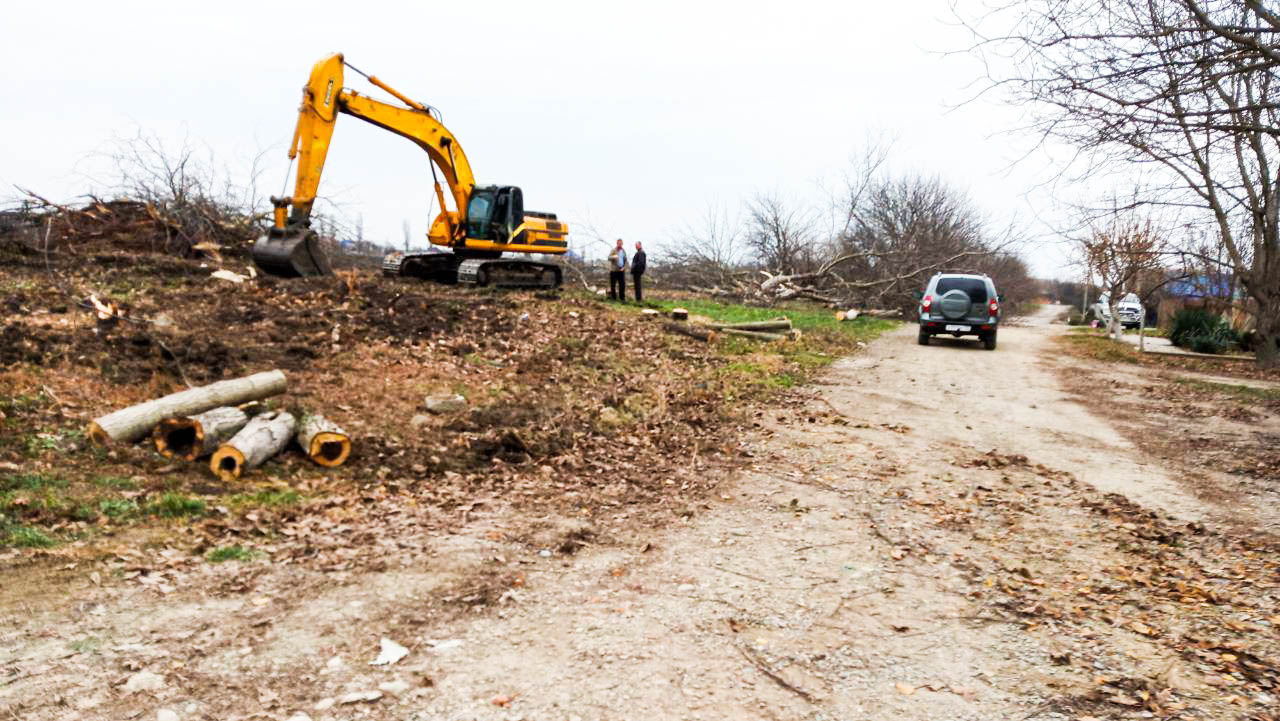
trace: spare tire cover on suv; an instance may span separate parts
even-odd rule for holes
[[[964,318],[971,310],[972,304],[969,294],[962,289],[952,289],[941,296],[938,303],[943,317],[952,320]]]

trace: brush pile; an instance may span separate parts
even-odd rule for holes
[[[73,207],[52,202],[28,191],[24,198],[10,209],[0,211],[0,243],[31,253],[62,255],[74,255],[110,249],[139,252],[156,252],[191,258],[202,253],[211,256],[223,249],[241,248],[259,233],[257,218],[206,201],[157,203],[134,200],[103,200],[91,197],[83,206]]]

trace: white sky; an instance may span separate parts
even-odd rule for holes
[[[1042,235],[1048,231],[1036,218],[1052,214],[1042,165],[1030,160],[1007,169],[1028,147],[1028,138],[1007,132],[1021,123],[1016,111],[986,99],[950,109],[970,96],[980,69],[970,57],[938,52],[968,45],[968,32],[952,26],[947,2],[665,2],[306,2],[48,2],[6,6],[0,65],[6,98],[0,118],[0,197],[16,184],[65,201],[90,190],[102,167],[86,159],[113,137],[144,130],[176,144],[185,138],[208,147],[232,172],[243,172],[252,156],[267,151],[262,195],[281,193],[301,88],[314,61],[333,50],[412,97],[436,106],[467,152],[479,182],[521,185],[528,209],[556,212],[573,224],[588,220],[602,235],[659,244],[714,203],[732,206],[755,191],[778,191],[798,201],[818,202],[817,180],[836,177],[872,133],[892,136],[892,170],[938,174],[998,219],[1016,214]],[[362,215],[366,237],[399,245],[406,218],[417,237],[425,233],[431,190],[426,155],[404,140],[351,118],[341,118],[320,189],[351,217]],[[1038,274],[1065,276],[1061,247],[1047,240],[1023,253]],[[382,96],[349,71],[348,86]]]

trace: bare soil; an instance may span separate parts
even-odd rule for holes
[[[1053,341],[1065,328],[1046,324],[1056,308],[1029,323],[1002,328],[997,352],[964,340],[919,347],[909,326],[834,366],[819,383],[755,413],[738,467],[699,448],[630,468],[606,467],[595,477],[599,485],[675,490],[700,484],[704,492],[667,496],[665,521],[621,501],[600,509],[573,502],[533,504],[513,515],[502,497],[534,486],[497,487],[480,502],[430,505],[385,483],[366,485],[357,503],[325,502],[233,521],[248,537],[259,538],[269,557],[211,564],[185,551],[124,537],[114,554],[9,568],[0,601],[0,709],[19,719],[153,718],[164,709],[183,719],[275,718],[518,719],[1083,719],[1087,718],[1274,719],[1280,654],[1280,560],[1261,507],[1203,491],[1202,478],[1186,475],[1186,456],[1153,454],[1102,406],[1154,392],[1109,384],[1101,397],[1081,395],[1111,374],[1111,365],[1079,369]],[[410,651],[394,665],[371,666],[385,637]],[[1250,403],[1251,426],[1275,434],[1275,409]],[[306,552],[271,554],[274,543]]]

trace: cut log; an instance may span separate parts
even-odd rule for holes
[[[226,380],[176,393],[113,412],[95,419],[89,424],[88,435],[96,442],[102,444],[112,441],[134,442],[148,435],[162,419],[193,415],[222,406],[231,406],[283,393],[287,387],[283,371],[274,370],[236,379]]]
[[[729,329],[762,331],[769,332],[790,330],[792,326],[790,319],[783,318],[775,320],[722,324],[718,323],[706,324],[707,327],[718,330],[725,330]]]
[[[783,340],[788,337],[782,334],[757,331],[728,328],[721,331],[725,334],[749,338],[771,342]]]
[[[295,437],[298,444],[313,462],[330,468],[342,465],[349,456],[352,448],[352,444],[348,434],[333,422],[320,415],[308,414],[299,422]]]
[[[715,338],[715,333],[711,330],[702,327],[680,322],[669,321],[662,324],[665,330],[679,334],[705,342],[709,342]]]
[[[289,412],[273,411],[254,417],[229,441],[220,446],[211,456],[210,469],[223,481],[235,481],[247,470],[255,468],[283,450],[294,437],[297,426],[296,419]]]
[[[673,308],[670,314],[673,320],[687,320],[689,316],[689,310],[682,308]]]
[[[890,318],[902,316],[902,311],[899,309],[869,309],[861,311],[861,314],[871,317],[880,318]]]
[[[207,411],[198,415],[162,419],[154,429],[153,438],[158,452],[167,457],[174,457],[190,461],[210,454],[247,424],[249,417],[242,409],[225,406]]]
[[[846,311],[838,311],[835,315],[837,321],[851,321],[856,319],[859,315],[859,311],[856,309],[850,309]]]

